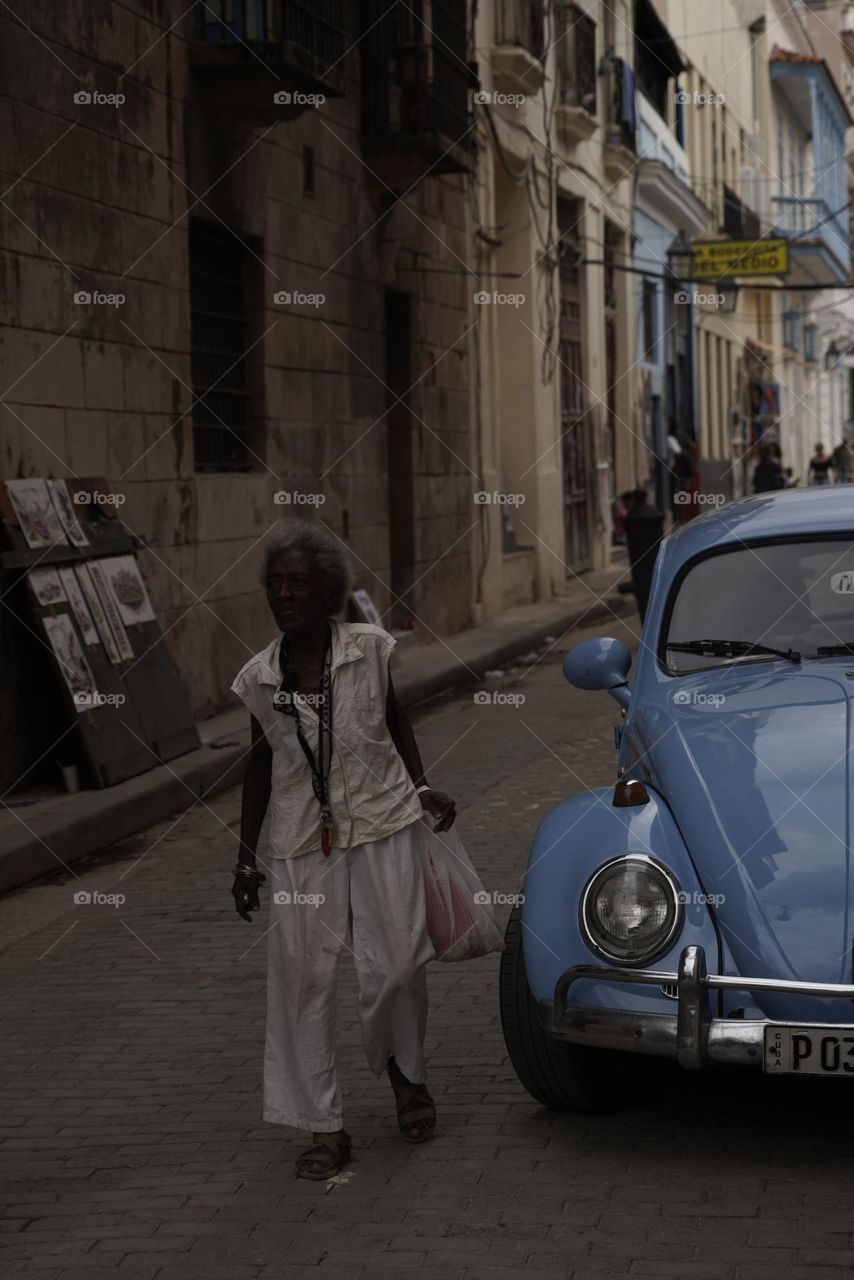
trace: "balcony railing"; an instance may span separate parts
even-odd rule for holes
[[[414,172],[458,172],[467,165],[469,126],[469,92],[474,82],[466,60],[466,0],[433,0],[430,25],[419,20],[413,8],[402,2],[389,5],[387,0],[365,0],[362,11],[364,35],[359,45],[362,63],[362,131],[365,148],[376,154],[395,152],[402,178],[406,152],[410,152]],[[424,160],[433,160],[425,169]]]
[[[545,52],[544,37],[544,7],[543,0],[497,0],[496,13],[496,42],[500,45],[516,45],[526,50],[539,60]]]
[[[824,199],[810,197],[774,196],[772,200],[775,223],[772,233],[780,236],[795,237],[805,242],[816,241],[825,245],[847,270],[849,260],[849,246],[846,214],[832,213]]]
[[[330,68],[344,53],[341,0],[222,0],[199,0],[196,11],[196,38],[204,43],[262,43],[269,44],[290,43],[310,54]]]
[[[584,108],[592,117],[597,113],[596,23],[574,4],[566,4],[561,7],[561,34],[556,45],[559,93],[561,105]]]
[[[192,55],[206,104],[232,117],[243,115],[258,120],[286,118],[300,113],[299,95],[340,96],[338,65],[346,52],[341,0],[197,0],[194,16],[195,42]]]

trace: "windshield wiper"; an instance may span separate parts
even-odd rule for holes
[[[828,646],[819,646],[816,651],[816,656],[842,656],[854,654],[854,641],[850,641]]]
[[[667,642],[666,649],[675,651],[709,656],[732,657],[756,655],[765,656],[773,656],[796,663],[801,662],[801,653],[790,648],[786,652],[757,642],[721,639],[703,639],[683,642]]]

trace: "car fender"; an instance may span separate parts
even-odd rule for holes
[[[648,785],[648,803],[629,807],[614,807],[612,787],[589,791],[558,804],[542,819],[530,851],[521,910],[525,962],[530,989],[535,1000],[551,1000],[557,980],[571,966],[586,964],[621,967],[597,954],[584,940],[578,912],[585,886],[598,867],[623,853],[639,853],[655,858],[673,874],[681,892],[682,924],[670,947],[643,967],[675,972],[682,948],[693,943],[704,948],[709,969],[720,965],[720,945],[713,916],[718,904],[705,893],[673,816],[662,797]],[[583,979],[574,983],[570,995],[571,1003],[606,1008],[673,1012],[676,1004],[659,987]]]

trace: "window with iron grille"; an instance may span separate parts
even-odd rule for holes
[[[808,323],[804,325],[804,356],[805,360],[813,362],[817,360],[818,356],[817,351],[817,325],[814,323]]]
[[[605,224],[605,239],[603,249],[604,300],[606,312],[614,312],[617,308],[617,269],[616,256],[621,252],[622,234],[614,224],[606,219]]]
[[[271,5],[262,0],[196,0],[196,38],[204,43],[235,44],[243,42],[272,44],[290,43],[332,69],[345,52],[342,0],[281,0]]]
[[[544,55],[544,9],[543,0],[498,0],[496,19],[496,33],[497,43],[501,45],[516,45],[526,49],[538,59]]]
[[[723,225],[721,229],[728,235],[738,238],[743,234],[743,204],[737,194],[724,183],[723,190]]]
[[[596,46],[596,23],[575,4],[563,4],[561,11],[563,37],[557,43],[560,100],[562,104],[582,108],[591,115],[595,115],[597,107],[596,83],[597,79]]]
[[[280,38],[309,51],[330,68],[342,58],[345,52],[344,23],[341,0],[283,0],[279,6]]]
[[[189,243],[191,329],[191,371],[194,405],[192,413],[195,469],[211,471],[242,470],[250,468],[246,440],[249,421],[249,392],[245,355],[248,348],[246,302],[246,261],[249,255],[243,243],[223,228],[195,220],[190,224]]]
[[[456,142],[467,133],[470,79],[466,64],[466,8],[464,0],[433,0],[427,22],[422,3],[409,4],[401,0],[362,0],[363,35],[360,44],[362,67],[362,133],[373,139],[396,133],[419,133],[435,131]]]
[[[658,293],[657,282],[644,278],[642,285],[642,323],[643,353],[645,358],[654,360],[657,341],[657,329],[656,316],[658,301]]]
[[[800,313],[796,310],[792,309],[784,312],[782,317],[783,323],[783,346],[788,349],[796,351],[799,349],[800,323]]]

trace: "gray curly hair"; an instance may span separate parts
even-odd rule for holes
[[[345,546],[325,526],[297,518],[278,521],[265,537],[262,547],[262,561],[259,575],[262,586],[266,586],[266,582],[271,558],[282,551],[301,550],[312,557],[325,582],[327,590],[327,607],[330,614],[339,613],[344,607],[350,587],[350,568],[348,555]]]

